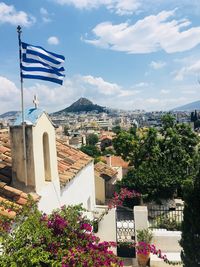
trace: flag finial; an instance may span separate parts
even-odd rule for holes
[[[20,34],[22,31],[22,29],[20,25],[18,25],[17,28],[17,32]]]

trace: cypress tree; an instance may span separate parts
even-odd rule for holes
[[[181,253],[181,257],[183,262],[183,266],[186,267],[200,267],[200,172],[195,179],[195,180],[192,187],[186,192],[185,197],[184,218],[182,226],[182,238],[180,242],[181,246],[182,246],[183,250]]]

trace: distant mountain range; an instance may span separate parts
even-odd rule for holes
[[[99,113],[102,112],[108,112],[112,110],[113,109],[106,108],[102,106],[96,105],[98,104],[93,104],[92,101],[91,101],[86,98],[81,98],[68,107],[62,110],[53,113],[50,115],[56,115],[65,114],[71,112],[77,113],[82,112],[90,112],[95,111]],[[182,106],[177,107],[171,110],[172,111],[190,111],[199,110],[200,112],[200,101],[196,101]],[[18,115],[19,111],[10,111],[0,115],[0,118],[4,119],[16,117]]]
[[[18,115],[19,111],[9,111],[0,115],[0,118],[5,119],[3,118],[7,118],[10,117],[8,118],[15,117]]]
[[[86,98],[81,98],[68,107],[62,110],[56,112],[51,115],[55,115],[64,114],[71,112],[77,113],[80,112],[86,112],[97,111],[98,113],[103,112],[105,112],[106,108],[98,105],[97,104],[93,104],[91,101]]]
[[[173,111],[189,111],[200,110],[200,101],[196,101],[179,107],[173,109]]]

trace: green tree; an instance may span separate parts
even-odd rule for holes
[[[121,131],[122,130],[120,125],[116,125],[116,126],[112,128],[112,131],[117,134],[119,134]]]
[[[176,119],[173,115],[169,114],[166,114],[161,117],[162,127],[162,132],[164,129],[164,131],[169,128],[173,128],[175,124],[176,120]]]
[[[113,139],[113,146],[115,150],[117,155],[119,155],[124,159],[128,161],[134,161],[135,151],[138,143],[136,139],[131,133],[124,131],[120,131],[118,135]]]
[[[88,145],[93,145],[94,146],[98,143],[99,139],[97,134],[89,134],[86,139],[87,146]]]
[[[127,187],[134,189],[146,195],[147,199],[152,199],[169,198],[174,196],[174,194],[182,195],[182,183],[190,176],[196,175],[197,169],[197,161],[198,157],[197,150],[197,145],[199,141],[197,136],[187,124],[176,124],[174,117],[169,114],[162,119],[163,123],[163,127],[159,131],[154,128],[150,128],[145,132],[137,131],[135,135],[128,132],[122,132],[118,134],[113,143],[117,154],[122,156],[124,159],[129,161],[134,167],[118,184],[118,186]]]
[[[194,183],[190,182],[193,180],[190,180],[189,185],[187,182],[187,185],[184,196],[185,203],[184,212],[184,219],[182,225],[182,237],[180,243],[183,249],[182,254],[181,252],[181,257],[183,261],[183,266],[186,267],[199,267],[200,265],[200,209],[200,174],[199,172],[195,179]]]
[[[95,146],[93,145],[84,145],[86,146],[82,146],[80,150],[86,154],[92,157],[96,158],[100,156],[101,154],[100,150]]]

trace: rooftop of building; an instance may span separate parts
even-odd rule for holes
[[[10,140],[9,135],[4,136],[0,136],[0,215],[5,215],[9,217],[15,216],[17,210],[25,204],[27,203],[28,198],[28,194],[12,186],[12,160]],[[94,160],[87,155],[80,151],[68,145],[62,140],[56,140],[57,154],[58,170],[60,182],[60,186],[63,187],[71,180],[88,164]],[[34,200],[38,200],[39,196],[35,193],[31,193]],[[4,208],[11,205],[12,206],[12,210]]]
[[[116,174],[117,176],[117,172],[118,171],[114,170],[106,164],[102,162],[99,162],[95,164],[95,169],[94,167],[95,172],[95,176],[103,177],[105,176],[109,176],[111,178],[115,176]]]

